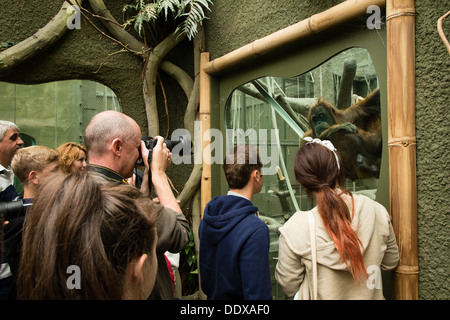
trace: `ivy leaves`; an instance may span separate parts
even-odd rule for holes
[[[15,45],[15,43],[11,41],[7,41],[5,42],[1,42],[0,45],[0,51],[2,51],[6,49]],[[3,62],[0,58],[0,64],[4,63]]]
[[[11,41],[7,41],[5,42],[1,42],[0,45],[0,51],[1,51],[8,48],[13,46],[15,43]]]

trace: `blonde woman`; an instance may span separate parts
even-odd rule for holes
[[[77,171],[84,171],[86,167],[87,163],[87,150],[83,145],[72,142],[68,142],[59,146],[56,150],[59,154],[60,166],[61,170],[66,173],[73,173]]]

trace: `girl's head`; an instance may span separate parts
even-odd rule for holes
[[[294,171],[296,179],[304,188],[308,195],[312,196],[315,193],[326,187],[333,189],[342,186],[345,180],[345,175],[341,161],[337,151],[331,143],[331,141],[315,139],[306,143],[298,150],[294,164]]]
[[[60,166],[61,170],[66,173],[73,173],[77,171],[83,171],[87,164],[87,149],[80,144],[75,143],[71,142],[67,142],[59,146],[56,150],[59,154]]]
[[[45,183],[27,215],[24,228],[22,253],[18,275],[18,297],[24,299],[146,299],[151,293],[154,283],[157,269],[155,249],[156,245],[155,206],[149,198],[145,198],[137,189],[127,185],[107,184],[100,183],[89,172],[67,175],[57,174]],[[78,282],[80,289],[72,284]],[[76,269],[80,274],[71,273]]]

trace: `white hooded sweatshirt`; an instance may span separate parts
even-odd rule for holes
[[[354,280],[345,263],[342,259],[324,226],[322,219],[316,207],[311,210],[314,216],[317,248],[317,255],[318,299],[328,300],[335,299],[384,299],[381,278],[381,270],[392,270],[397,266],[399,259],[398,248],[388,212],[382,205],[365,196],[354,194],[355,213],[351,224],[363,246],[363,258],[369,278],[358,283]],[[292,296],[299,290],[299,299],[311,299],[311,289],[309,285],[312,281],[312,266],[309,227],[307,213],[301,211],[296,213],[280,228],[279,253],[275,274],[277,280],[286,295]]]

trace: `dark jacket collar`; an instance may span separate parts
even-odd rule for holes
[[[128,184],[127,183],[127,182],[120,174],[113,170],[109,168],[100,165],[92,164],[88,164],[86,168],[90,171],[98,173],[102,175],[107,179],[111,181]]]

